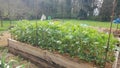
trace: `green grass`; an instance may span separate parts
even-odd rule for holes
[[[62,20],[58,19],[60,20],[54,20],[54,22],[68,23],[69,21],[69,23],[78,24],[85,24],[89,26],[100,27],[109,28],[110,26],[110,22],[104,22],[96,21],[86,20],[82,20],[68,19],[62,19],[64,20],[60,19]],[[2,28],[0,24],[0,32],[3,31],[8,30],[8,29],[10,26],[10,21],[3,21],[3,26]],[[30,20],[29,22],[35,23],[36,21],[37,20]],[[116,24],[113,23],[113,28],[116,28]],[[18,21],[12,21],[13,23],[12,24],[15,22],[20,22]],[[39,23],[40,21],[41,20],[38,21]],[[48,19],[47,21],[49,22]],[[44,21],[43,20],[43,22],[44,22]],[[119,26],[119,28],[120,28],[120,27]]]
[[[55,20],[55,22],[67,23],[80,24],[85,24],[89,26],[100,27],[109,28],[110,27],[110,23],[112,22],[102,22],[98,21],[86,20],[82,20],[70,19],[64,19],[62,20],[58,19],[60,20]],[[116,28],[116,24],[113,23],[112,28]],[[119,26],[119,28],[120,28],[120,27]]]
[[[9,21],[3,21],[3,26],[2,28],[0,23],[0,31],[3,31],[8,29],[10,25]]]
[[[110,22],[103,22],[97,21],[85,20],[64,20],[64,22],[68,22],[75,23],[85,24],[89,26],[102,27],[109,28],[110,26]],[[111,27],[116,28],[116,24],[113,23],[113,26]]]

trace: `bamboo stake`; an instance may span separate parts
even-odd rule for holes
[[[10,1],[8,0],[8,16],[10,24],[10,28],[12,26],[12,22],[10,18]]]
[[[114,16],[115,13],[114,12],[116,5],[117,5],[116,0],[114,0],[113,3],[112,14],[111,18],[110,29],[108,38],[107,43],[107,47],[105,52],[106,52],[105,58],[105,62],[104,67],[105,68],[108,55],[109,48],[110,44],[111,35],[112,31],[112,28]]]
[[[37,4],[37,0],[36,1],[34,0],[35,1],[34,4],[34,8],[37,8],[33,10],[35,11],[36,9],[36,15],[35,13],[36,17],[36,47],[38,44],[38,27],[37,14],[38,9]]]

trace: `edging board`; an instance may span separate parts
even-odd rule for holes
[[[119,57],[119,51],[116,51],[115,54],[115,60],[113,64],[112,68],[118,68],[117,65]]]

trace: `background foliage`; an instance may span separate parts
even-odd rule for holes
[[[52,18],[66,18],[83,19],[90,19],[94,20],[109,21],[111,16],[111,13],[112,9],[111,9],[113,6],[113,0],[102,0],[104,1],[100,0],[0,0],[0,19],[13,19],[11,20],[16,19],[36,19],[36,15],[38,19],[40,19],[43,13],[44,14],[48,17],[48,16],[52,16]],[[118,5],[120,5],[119,0],[117,0],[117,6],[115,11],[116,17],[120,14],[119,11],[120,6]],[[98,16],[94,16],[97,14],[93,11],[96,9],[98,9],[99,13],[99,15]]]

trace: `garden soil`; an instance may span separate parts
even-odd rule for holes
[[[7,46],[7,39],[11,37],[10,36],[9,32],[2,32],[4,33],[0,33],[0,46]]]

